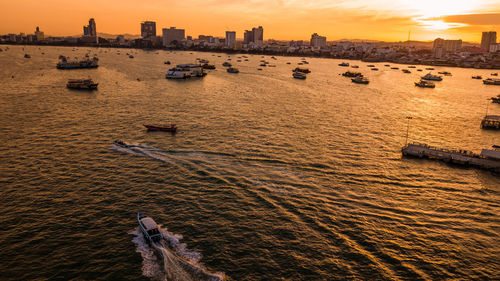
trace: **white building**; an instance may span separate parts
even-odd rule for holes
[[[319,49],[324,48],[326,48],[326,37],[318,35],[319,34],[316,33],[312,34],[310,43],[311,47]]]

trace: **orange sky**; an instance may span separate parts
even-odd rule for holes
[[[330,40],[349,39],[362,39],[392,41],[405,41],[411,29],[411,40],[432,40],[437,37],[475,42],[480,41],[481,31],[495,30],[500,33],[500,0],[349,0],[184,0],[180,1],[164,0],[85,0],[52,0],[34,1],[22,0],[12,1],[0,0],[1,15],[0,20],[0,34],[25,32],[33,33],[37,24],[46,34],[56,36],[82,34],[82,26],[87,23],[90,17],[95,18],[98,32],[116,34],[140,34],[140,22],[146,20],[157,21],[157,33],[161,34],[161,28],[173,26],[186,29],[186,34],[196,37],[200,34],[211,35],[223,37],[225,29],[237,31],[237,37],[241,38],[244,30],[259,25],[264,26],[264,39],[292,40],[309,39],[311,34],[316,32]]]

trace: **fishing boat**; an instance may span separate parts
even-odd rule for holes
[[[420,82],[415,82],[415,86],[421,87],[424,88],[435,88],[435,84],[434,83],[423,80],[418,81]]]
[[[98,83],[96,83],[91,79],[69,79],[66,85],[68,89],[69,88],[71,89],[86,90],[93,90],[97,89]]]
[[[294,69],[293,72],[299,72],[307,74],[311,72],[308,68],[300,68],[298,67]]]
[[[486,78],[488,79],[483,80],[483,83],[487,85],[500,85],[500,79]]]
[[[369,80],[365,77],[359,76],[350,80],[354,83],[361,84],[369,84]]]
[[[342,73],[342,76],[347,77],[363,77],[363,74],[359,72],[354,72],[348,71],[344,73]]]
[[[293,78],[300,79],[301,79],[303,80],[307,78],[306,74],[302,72],[297,71],[293,73]]]
[[[176,132],[177,130],[177,128],[175,124],[171,124],[171,125],[158,126],[154,125],[142,125],[146,127],[148,131],[159,131]]]
[[[237,68],[229,67],[227,70],[228,73],[239,73],[239,70]]]
[[[138,213],[137,216],[138,222],[141,230],[144,236],[144,237],[148,243],[160,242],[163,238],[162,234],[159,230],[158,226],[155,221],[151,218],[141,213]]]
[[[421,79],[433,81],[442,81],[442,77],[437,75],[434,75],[429,72],[429,73],[422,77],[421,78]]]

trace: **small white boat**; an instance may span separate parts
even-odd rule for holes
[[[151,218],[141,213],[138,213],[137,217],[140,228],[144,236],[144,237],[148,243],[159,242],[163,239],[163,237],[155,221]]]

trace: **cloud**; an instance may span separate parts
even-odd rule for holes
[[[500,13],[485,13],[481,14],[473,14],[451,15],[441,17],[426,19],[424,20],[441,20],[448,23],[460,23],[470,25],[500,25]]]

